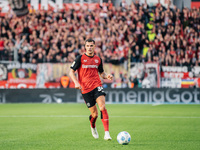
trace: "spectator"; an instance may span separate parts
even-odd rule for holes
[[[63,88],[65,88],[69,87],[69,83],[70,79],[65,73],[61,78],[60,80],[61,84],[62,89]]]
[[[128,76],[125,72],[124,76],[121,72],[120,74],[121,80],[121,88],[127,88],[128,86],[128,81],[129,83],[128,79]]]
[[[140,52],[139,47],[140,46],[136,45],[134,50],[132,52],[131,58],[131,62],[140,62],[140,54],[141,56]]]
[[[200,18],[200,9],[194,9],[190,10],[185,7],[182,12],[175,7],[170,7],[164,8],[159,0],[155,7],[150,7],[145,0],[141,6],[137,0],[129,6],[125,0],[122,0],[119,8],[112,6],[109,4],[96,9],[92,11],[86,9],[62,11],[58,9],[54,10],[46,10],[36,11],[32,6],[29,14],[22,18],[17,18],[10,12],[3,18],[1,18],[1,42],[0,49],[4,49],[5,55],[1,55],[1,59],[5,59],[14,60],[14,49],[16,48],[19,58],[15,58],[21,62],[23,57],[25,57],[27,62],[41,63],[42,62],[71,62],[75,57],[84,53],[84,40],[92,36],[96,41],[96,52],[98,56],[101,56],[103,61],[107,62],[111,62],[116,64],[120,64],[127,61],[127,52],[131,47],[131,61],[136,62],[144,62],[148,61],[159,62],[163,65],[178,65],[189,64],[191,65],[198,64],[199,58],[198,50],[200,43]],[[86,30],[85,26],[90,26],[90,30]]]
[[[120,8],[121,6],[122,10],[126,10],[126,9],[128,5],[126,2],[126,0],[122,0],[120,3]]]
[[[137,88],[139,83],[136,75],[133,77],[131,75],[129,79],[131,83],[131,88]]]
[[[4,58],[4,41],[2,37],[0,37],[0,60],[3,60]]]

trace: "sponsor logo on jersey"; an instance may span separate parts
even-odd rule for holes
[[[82,65],[82,68],[98,68],[98,66],[96,65]]]

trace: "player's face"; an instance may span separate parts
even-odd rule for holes
[[[92,42],[86,42],[85,47],[87,56],[88,55],[89,56],[93,56],[94,54],[95,44]]]

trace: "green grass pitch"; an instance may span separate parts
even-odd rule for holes
[[[111,141],[104,141],[104,131],[100,116],[97,120],[96,126],[100,137],[96,140],[91,136],[90,125],[88,117],[90,113],[85,104],[0,104],[0,150],[91,150],[89,149],[98,150],[176,150],[196,150],[200,149],[200,105],[184,105],[186,104],[178,105],[159,105],[155,106],[149,105],[129,104],[110,104],[106,105],[110,119],[110,133],[113,140]],[[131,141],[129,145],[119,145],[116,139],[117,134],[122,131],[126,131],[130,133],[131,137]]]

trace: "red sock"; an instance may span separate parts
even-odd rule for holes
[[[109,131],[109,117],[106,109],[102,111],[101,112],[101,118],[104,128],[105,131]]]
[[[95,122],[96,124],[96,119],[98,118],[93,118],[91,114],[89,117],[90,123],[92,128],[95,128],[96,127]]]

